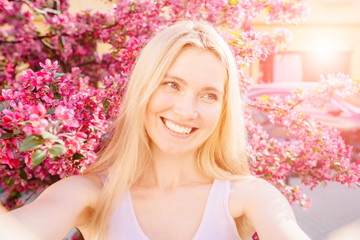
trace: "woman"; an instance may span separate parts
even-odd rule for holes
[[[50,186],[34,202],[14,211],[12,215],[41,239],[60,239],[74,226],[78,227],[87,239],[249,239],[256,230],[261,239],[308,239],[296,223],[292,210],[285,198],[271,185],[250,175],[245,151],[246,139],[236,65],[234,58],[227,44],[208,23],[187,21],[177,23],[157,34],[144,48],[133,70],[122,108],[122,113],[113,124],[111,140],[99,155],[98,160],[83,175],[66,178]]]

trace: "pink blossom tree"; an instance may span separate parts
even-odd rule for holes
[[[96,152],[107,137],[106,129],[120,110],[120,105],[130,71],[140,49],[153,34],[175,21],[183,19],[207,20],[217,27],[232,47],[240,70],[242,92],[246,93],[253,80],[244,72],[244,67],[256,61],[266,60],[268,55],[274,53],[290,39],[290,33],[285,29],[277,29],[272,33],[256,31],[251,24],[258,14],[266,12],[268,24],[279,21],[291,24],[298,23],[306,18],[310,7],[302,0],[230,0],[211,1],[201,0],[124,0],[118,1],[109,13],[83,11],[73,15],[68,12],[69,3],[65,0],[0,0],[0,124],[0,185],[3,190],[1,201],[10,208],[23,204],[22,196],[30,196],[57,180],[67,176],[80,173],[96,159]],[[288,130],[293,142],[281,142],[269,136],[262,126],[253,122],[249,108],[245,114],[249,136],[249,158],[253,174],[261,177],[276,185],[292,204],[298,203],[307,208],[310,202],[301,193],[299,187],[287,185],[285,180],[289,175],[300,177],[304,183],[313,187],[322,182],[335,181],[350,185],[359,184],[360,179],[359,160],[353,158],[352,147],[345,144],[338,130],[327,127],[305,115],[299,110],[298,105],[309,98],[308,93],[296,91],[285,100],[276,97],[264,96],[249,104],[267,113],[271,122],[281,125]],[[330,76],[322,81],[317,96],[325,103],[331,94],[360,94],[360,83],[340,74]],[[111,44],[111,52],[100,56],[96,50],[99,43]],[[33,18],[42,19],[45,33],[39,33]]]

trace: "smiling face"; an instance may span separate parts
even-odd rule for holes
[[[221,114],[223,102],[225,83],[227,78],[227,74],[224,65],[220,59],[211,51],[192,46],[188,46],[183,48],[170,67],[162,81],[152,95],[147,105],[145,125],[146,130],[151,140],[151,150],[165,153],[176,154],[183,154],[194,153],[200,146],[213,132],[219,120]]]

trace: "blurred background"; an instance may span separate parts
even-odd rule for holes
[[[257,30],[268,31],[272,32],[276,27],[286,27],[292,32],[293,39],[285,50],[269,57],[265,62],[255,63],[250,66],[249,72],[256,83],[275,83],[275,86],[284,85],[288,81],[295,88],[304,84],[303,82],[316,82],[320,80],[320,75],[333,74],[340,72],[348,74],[355,79],[360,79],[360,0],[310,0],[311,11],[308,19],[297,26],[278,24],[267,25],[264,19],[258,18],[253,25]],[[294,206],[294,211],[300,226],[313,240],[360,240],[360,187],[349,188],[338,183],[331,183],[326,186],[319,186],[312,190],[305,186],[296,178],[291,178],[289,182],[292,185],[299,185],[311,200],[313,206],[307,211],[298,206]],[[347,102],[335,102],[327,109],[323,109],[324,113],[314,112],[309,113],[327,123],[343,130],[343,135],[349,144],[358,146],[360,137],[360,99],[355,97]]]
[[[321,75],[341,72],[349,75],[355,79],[360,79],[360,0],[308,0],[311,10],[309,18],[304,22],[298,25],[285,25],[281,23],[268,25],[261,15],[256,19],[253,25],[256,30],[273,32],[275,28],[282,27],[289,29],[292,34],[293,39],[288,46],[276,54],[270,55],[266,61],[253,63],[246,70],[256,84],[269,84],[260,86],[255,94],[287,94],[292,89],[303,86],[312,87],[303,82],[319,82]],[[319,186],[312,190],[301,184],[298,178],[289,178],[290,185],[299,185],[312,201],[312,207],[307,211],[297,206],[293,207],[299,224],[313,240],[360,240],[360,187],[349,188],[338,183],[331,183],[326,186]],[[348,144],[360,147],[360,99],[355,97],[344,100],[334,99],[329,107],[318,113],[308,109],[306,111],[326,124],[339,128]],[[70,12],[74,13],[87,9],[95,9],[100,12],[106,11],[112,7],[112,3],[96,0],[70,0]],[[270,130],[270,135],[285,139],[286,135],[274,126],[268,126],[267,130]],[[110,50],[106,44],[99,44],[98,51],[100,55]]]
[[[293,33],[293,39],[284,52],[280,52],[270,57],[264,62],[256,63],[251,66],[251,75],[259,82],[279,82],[290,81],[294,82],[309,81],[318,81],[320,78],[320,74],[324,74],[342,72],[346,74],[350,74],[353,78],[360,78],[360,4],[360,0],[309,0],[311,11],[308,19],[297,26],[278,24],[267,25],[264,19],[259,18],[255,21],[253,26],[258,30],[271,31],[275,28],[280,27],[286,27]]]

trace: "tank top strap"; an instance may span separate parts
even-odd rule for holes
[[[229,207],[229,201],[230,193],[232,185],[232,181],[228,180],[226,181],[224,181],[224,203],[223,201],[224,207],[227,213],[231,216],[230,210]]]
[[[229,207],[229,197],[231,189],[232,182],[228,180],[221,180],[215,179],[212,189],[209,196],[206,211],[206,215],[204,215],[203,224],[204,225],[198,237],[193,239],[232,239],[237,240],[241,239],[237,231],[236,224],[234,220],[231,215]]]
[[[212,189],[209,195],[208,202],[209,200],[209,205],[212,205],[212,208],[216,206],[217,207],[221,207],[221,210],[225,210],[222,208],[225,207],[225,204],[228,208],[229,196],[230,192],[232,183],[231,181],[227,181],[215,179],[213,184]]]
[[[210,193],[208,197],[209,205],[213,206],[211,208],[222,205],[224,200],[224,196],[226,193],[226,181],[215,179]]]

